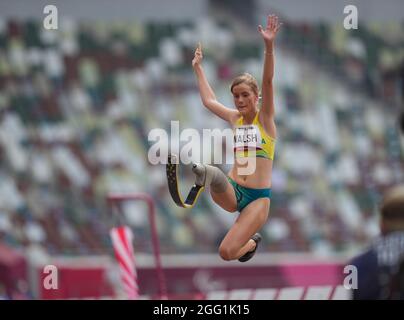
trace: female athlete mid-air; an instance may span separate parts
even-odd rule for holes
[[[210,193],[214,201],[225,210],[231,212],[239,211],[240,213],[235,222],[222,241],[219,248],[220,256],[225,260],[233,260],[237,259],[242,262],[250,260],[256,252],[261,236],[258,232],[267,220],[270,206],[272,169],[275,149],[276,134],[273,84],[274,66],[274,41],[280,26],[277,15],[270,15],[267,19],[267,27],[257,26],[265,45],[263,73],[261,93],[262,101],[259,106],[259,90],[257,81],[249,74],[245,73],[235,78],[231,85],[231,91],[236,109],[226,107],[218,101],[205,75],[202,65],[203,54],[201,44],[197,46],[192,64],[197,80],[201,98],[204,106],[216,115],[228,122],[234,128],[234,146],[235,162],[227,177],[220,169],[210,165],[193,164],[193,171],[196,176],[196,185],[210,187]],[[253,168],[250,173],[246,174],[246,168]]]

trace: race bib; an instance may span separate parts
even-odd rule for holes
[[[245,125],[237,127],[236,127],[235,131],[234,140],[234,146],[236,150],[243,150],[252,148],[253,149],[257,148],[261,149],[261,139],[262,141],[261,134],[259,128],[255,125]]]

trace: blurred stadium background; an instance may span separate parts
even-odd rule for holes
[[[346,262],[378,235],[378,205],[385,189],[403,180],[403,142],[399,132],[398,116],[403,107],[404,83],[404,6],[402,1],[263,1],[192,1],[184,0],[162,1],[52,1],[58,8],[58,30],[44,30],[43,25],[45,1],[0,1],[0,297],[11,299],[124,298],[109,233],[117,222],[105,198],[111,192],[147,193],[155,199],[158,233],[168,291],[180,298],[272,297],[274,289],[304,290],[312,286],[334,287],[342,284]],[[196,42],[202,41],[205,55],[204,68],[219,100],[232,107],[229,85],[235,75],[247,71],[261,80],[263,45],[256,29],[269,13],[277,13],[284,23],[276,44],[275,98],[277,111],[278,141],[273,174],[273,196],[269,221],[263,229],[263,243],[257,256],[246,265],[221,261],[217,252],[218,244],[236,217],[221,210],[205,194],[191,211],[175,207],[168,192],[163,165],[152,166],[146,157],[149,148],[148,133],[154,128],[170,129],[170,120],[179,120],[182,128],[226,128],[226,123],[208,113],[201,104],[191,63]],[[132,228],[140,291],[143,297],[157,295],[157,283],[147,208],[144,203],[129,201],[122,204],[122,220]],[[45,290],[42,285],[44,265],[55,264],[59,269],[59,290]],[[355,3],[359,12],[359,29],[345,31],[343,7]],[[191,175],[184,173],[184,185],[193,184]]]

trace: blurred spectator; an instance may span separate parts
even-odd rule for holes
[[[404,256],[401,256],[400,262],[396,265],[396,269],[391,279],[390,284],[389,299],[394,300],[401,299],[399,300],[404,300]]]
[[[6,291],[5,285],[2,283],[0,283],[0,300],[9,300],[9,298]]]
[[[358,268],[358,289],[353,291],[353,300],[374,299],[404,299],[404,287],[401,286],[401,281],[403,269],[404,245],[404,185],[399,185],[389,190],[385,196],[381,208],[381,218],[380,222],[381,236],[375,240],[368,250],[354,258],[350,263]]]
[[[24,279],[19,279],[16,283],[11,295],[13,300],[29,300],[33,299],[33,297],[30,291],[27,281],[23,280]]]

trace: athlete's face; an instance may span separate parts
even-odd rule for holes
[[[232,90],[233,95],[234,103],[239,112],[243,115],[245,115],[251,112],[255,112],[256,106],[258,100],[257,96],[249,85],[244,83],[242,83],[233,87],[233,92]]]

